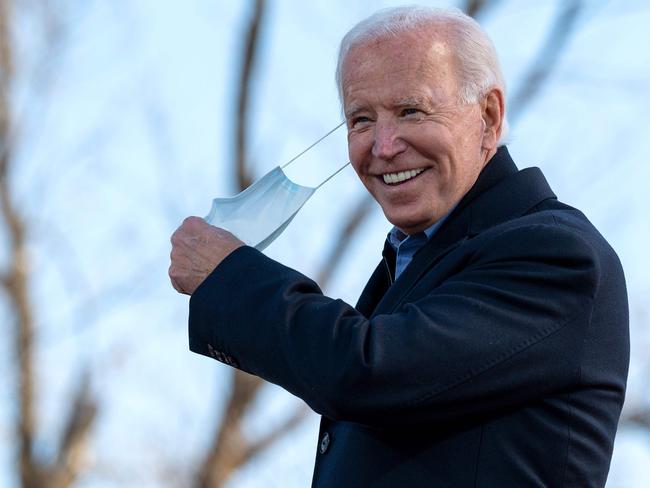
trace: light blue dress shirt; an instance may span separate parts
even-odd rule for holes
[[[431,226],[423,231],[412,235],[407,235],[394,226],[388,234],[388,241],[396,253],[395,279],[397,279],[412,260],[417,251],[431,238],[443,223],[451,212],[450,212]]]

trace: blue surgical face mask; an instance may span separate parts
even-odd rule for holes
[[[309,198],[313,195],[315,191],[349,164],[347,163],[315,187],[301,186],[291,181],[282,170],[341,126],[341,124],[328,133],[281,167],[276,167],[236,196],[228,198],[215,198],[212,203],[212,207],[205,219],[209,224],[228,230],[246,244],[262,250],[270,244],[282,233]]]

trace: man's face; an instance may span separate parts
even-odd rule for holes
[[[424,35],[420,32],[395,38],[370,41],[354,47],[344,61],[342,76],[343,103],[348,127],[348,140],[350,160],[361,181],[381,206],[388,220],[405,233],[412,234],[426,229],[448,213],[475,182],[487,159],[487,152],[482,146],[484,125],[480,104],[461,105],[458,101],[458,83],[455,67],[455,58],[441,35]]]

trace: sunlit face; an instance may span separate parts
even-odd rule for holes
[[[456,61],[442,35],[425,35],[421,32],[390,39],[373,40],[353,47],[344,61],[342,73],[343,102],[348,128],[348,140],[350,160],[361,181],[381,206],[387,219],[407,235],[422,231],[447,214],[473,185],[486,162],[488,154],[483,145],[484,122],[480,103],[462,105],[458,101],[458,82],[454,65]]]

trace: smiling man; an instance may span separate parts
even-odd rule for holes
[[[502,143],[505,123],[504,83],[492,44],[476,22],[459,12],[410,7],[381,11],[354,27],[341,42],[337,78],[347,123],[350,160],[359,177],[393,225],[379,263],[355,307],[323,295],[314,281],[264,256],[225,231],[208,225],[200,218],[188,218],[172,237],[171,281],[179,292],[190,294],[190,349],[285,387],[322,415],[313,487],[600,487],[605,485],[617,424],[624,398],[629,354],[627,303],[623,273],[615,253],[582,213],[558,201],[538,168],[518,170]]]
[[[455,35],[451,26],[433,24],[396,37],[362,38],[348,48],[341,62],[339,79],[349,130],[349,147],[350,159],[362,182],[381,206],[388,220],[406,234],[419,232],[439,221],[474,184],[481,170],[496,151],[498,137],[501,133],[504,112],[503,85],[495,83],[483,93],[481,99],[466,103],[459,101],[460,81],[456,67],[458,61],[449,42]],[[429,38],[423,43],[422,36]]]

